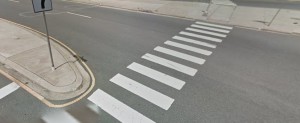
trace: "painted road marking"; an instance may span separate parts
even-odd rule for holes
[[[155,122],[126,105],[108,94],[103,91],[99,89],[98,89],[87,99],[89,100],[98,106],[106,112],[111,115],[118,120],[123,123],[155,123]]]
[[[198,38],[207,40],[217,42],[222,42],[222,40],[220,39],[207,36],[196,34],[183,31],[182,31],[178,34],[180,34],[184,35]]]
[[[197,21],[199,22],[196,22],[196,24],[198,24],[208,26],[220,28],[226,29],[230,29],[230,30],[234,28],[232,27],[226,26],[214,24],[202,22]]]
[[[148,54],[145,54],[142,58],[150,61],[164,66],[175,70],[186,74],[192,76],[196,75],[197,69],[192,68],[178,63],[162,58],[151,54],[146,53]]]
[[[14,0],[10,0],[8,1],[19,3],[21,1]]]
[[[222,29],[215,28],[203,26],[194,24],[193,24],[190,26],[202,29],[206,29],[207,30],[219,32],[224,33],[229,33],[230,31]]]
[[[42,120],[44,120],[44,122],[49,123],[80,123],[80,122],[67,112],[65,111],[56,111],[58,112],[54,112],[46,115],[42,117]]]
[[[213,32],[203,30],[192,28],[186,28],[186,30],[196,32],[210,35],[214,36],[223,37],[223,38],[227,37],[227,35]]]
[[[179,52],[165,48],[159,46],[157,47],[153,50],[163,53],[179,58],[192,62],[196,63],[201,65],[204,64],[205,60],[204,59],[193,56]]]
[[[137,82],[131,79],[120,74],[116,74],[110,81],[120,86],[137,95],[162,108],[163,109],[168,110],[174,101],[175,100],[163,94],[152,89]]]
[[[92,111],[97,114],[100,114],[101,112],[99,109],[99,107],[93,103],[89,103],[89,105],[88,103],[86,107]]]
[[[93,18],[89,16],[88,16],[75,13],[69,12],[66,13],[70,14],[75,15],[87,18]]]
[[[212,48],[216,48],[216,45],[204,42],[196,40],[194,40],[192,39],[179,36],[175,36],[172,38],[177,40],[186,42],[195,44],[204,46]]]
[[[127,68],[132,70],[143,75],[153,79],[167,85],[176,89],[179,90],[184,86],[185,82],[176,78],[173,77],[161,72],[155,70],[150,68],[134,62],[127,67]]]
[[[17,90],[20,86],[14,82],[11,83],[0,89],[0,99],[4,98],[5,97],[11,93]]]
[[[212,54],[212,52],[207,50],[202,49],[190,46],[187,45],[174,42],[168,40],[168,41],[165,42],[165,44],[179,48],[190,51],[201,54],[206,55],[208,56]]]

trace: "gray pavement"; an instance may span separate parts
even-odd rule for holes
[[[201,40],[208,43],[218,45],[215,49],[171,39],[174,35],[183,36],[178,33],[196,22],[185,20],[123,11],[66,2],[54,1],[55,11],[48,15],[51,35],[65,43],[87,59],[88,64],[94,73],[97,81],[96,85],[92,92],[100,89],[124,104],[152,120],[159,123],[188,122],[218,123],[249,122],[282,123],[282,122],[299,123],[299,80],[300,44],[298,36],[286,35],[243,29],[235,27],[221,43]],[[120,121],[102,108],[98,108],[91,110],[90,106],[95,107],[92,102],[86,98],[73,105],[58,109],[49,108],[21,89],[18,90],[0,100],[0,118],[4,117],[7,122],[19,123],[23,122],[38,123],[42,122],[43,117],[47,117],[49,112],[64,111],[83,123],[93,123],[97,122],[112,123]],[[165,110],[116,84],[109,80],[119,73],[174,99],[174,101],[169,109]],[[30,1],[21,1],[17,3],[6,1],[0,1],[0,17],[14,21],[41,31],[45,30],[40,16],[33,17],[31,5]],[[177,78],[186,82],[181,91],[126,68],[132,61]],[[195,76],[187,75],[141,58],[146,52],[190,67],[198,70]],[[205,59],[205,64],[200,65],[152,50],[157,46],[160,46]],[[211,51],[212,55],[208,56],[202,55],[164,44],[168,40]],[[70,12],[92,17],[88,18],[66,13]],[[5,82],[4,86],[10,83],[7,79],[0,80]],[[200,39],[185,36],[195,40]],[[104,97],[99,100],[109,100]],[[196,33],[206,36],[206,34]]]

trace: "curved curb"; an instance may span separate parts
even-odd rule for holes
[[[1,70],[0,69],[0,73],[9,79],[15,82],[31,94],[37,98],[45,104],[50,107],[55,108],[60,108],[68,106],[77,102],[84,98],[85,96],[91,92],[95,85],[95,78],[93,73],[86,63],[82,61],[82,60],[77,54],[77,53],[67,46],[60,41],[50,36],[49,36],[51,40],[55,41],[57,43],[66,49],[72,54],[76,56],[77,58],[87,71],[89,74],[91,78],[91,84],[89,88],[82,94],[77,98],[69,102],[62,104],[54,104],[49,101],[39,94],[21,82],[17,79],[12,76]],[[2,20],[4,21],[18,26],[29,30],[37,33],[43,36],[45,36],[47,35],[43,33],[27,26],[16,23],[2,18],[0,18],[0,20]]]

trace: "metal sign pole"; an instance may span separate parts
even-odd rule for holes
[[[46,18],[45,11],[43,11],[43,15],[46,29],[47,38],[48,44],[50,55],[50,56],[52,67],[51,66],[52,70],[55,70],[53,59],[52,53],[51,46],[49,38],[49,34],[47,24]]]

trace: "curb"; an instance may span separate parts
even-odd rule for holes
[[[198,19],[185,17],[181,16],[171,15],[159,13],[151,12],[153,13],[142,11],[131,9],[119,7],[117,7],[106,5],[102,5],[101,2],[97,3],[98,4],[93,4],[89,2],[84,2],[69,0],[67,0],[63,2],[67,2],[78,3],[80,4],[91,5],[99,7],[108,8],[119,10],[123,10],[131,12],[141,13],[148,14],[152,15],[161,16],[167,17],[180,19],[194,21],[201,20],[209,22],[213,22],[219,24],[223,24],[228,25],[228,23],[220,21],[215,21],[207,19]],[[286,32],[284,31],[271,29],[263,28],[250,27],[241,25],[231,24],[233,26],[241,28],[249,29],[259,31],[264,31],[274,33],[286,34],[300,36],[300,32]]]
[[[14,82],[15,82],[35,97],[48,106],[54,108],[60,108],[68,106],[77,102],[84,98],[85,96],[91,92],[95,85],[95,78],[93,73],[86,63],[82,61],[82,60],[77,54],[77,53],[67,46],[60,41],[50,36],[48,37],[63,47],[72,54],[77,57],[77,58],[80,62],[79,63],[84,66],[84,67],[87,71],[89,74],[91,78],[91,84],[89,88],[82,94],[77,98],[69,102],[62,104],[54,104],[49,101],[39,94],[21,82],[17,79],[13,77],[5,72],[1,70],[0,69],[0,74],[4,75],[6,77]],[[45,36],[47,35],[43,33],[33,29],[27,26],[16,23],[2,18],[0,18],[0,20],[16,25],[20,27],[37,33],[43,36]]]

